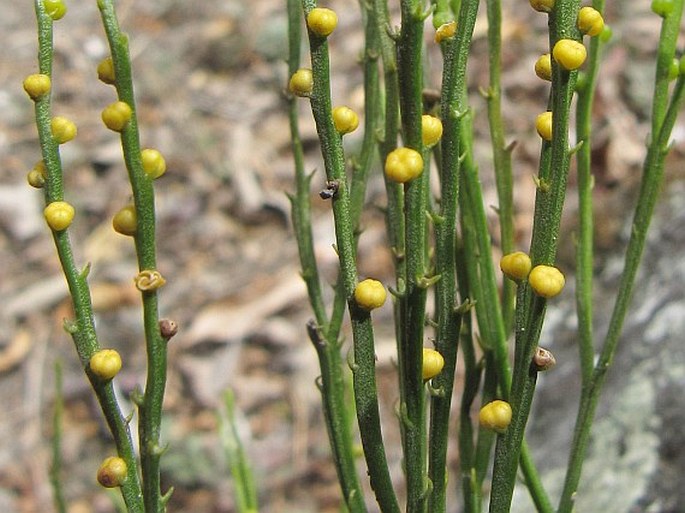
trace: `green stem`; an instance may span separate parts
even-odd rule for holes
[[[462,125],[463,173],[462,208],[470,211],[468,218],[473,225],[472,231],[475,247],[475,253],[467,258],[473,258],[477,266],[480,286],[476,291],[480,291],[476,308],[479,313],[479,329],[485,345],[494,351],[503,398],[507,400],[511,384],[511,373],[508,358],[508,350],[497,284],[491,252],[491,242],[477,167],[472,158],[472,129],[470,112],[466,111],[461,120]]]
[[[527,421],[537,378],[537,372],[531,365],[531,360],[538,342],[546,307],[546,300],[535,295],[526,282],[521,293],[523,301],[515,306],[524,310],[523,322],[516,327],[516,358],[509,401],[513,412],[512,421],[505,435],[500,435],[497,442],[490,508],[490,512],[505,513],[509,511]],[[568,128],[570,104],[577,73],[563,70],[552,60],[553,75],[551,101],[553,116],[553,139],[550,146],[544,145],[542,154],[530,255],[534,266],[541,264],[553,265],[556,257],[561,217],[565,196],[571,152],[568,147]],[[550,16],[550,49],[561,38],[579,39],[580,35],[576,26],[576,21],[579,4],[578,0],[558,0]],[[549,150],[549,168],[545,157]]]
[[[55,361],[55,398],[52,427],[53,427],[52,440],[52,458],[49,475],[53,493],[53,502],[58,513],[66,513],[67,510],[64,495],[64,490],[62,478],[62,464],[63,466],[62,451],[63,415],[64,409],[63,380],[62,365],[59,361]]]
[[[346,506],[351,513],[366,512],[363,492],[360,486],[355,466],[354,450],[350,430],[349,413],[350,409],[346,403],[344,376],[342,372],[342,363],[340,355],[340,345],[336,343],[331,343],[324,339],[317,327],[312,320],[307,327],[310,339],[313,344],[319,358],[321,376],[318,385],[321,393],[324,413],[328,434],[333,450],[334,461]]]
[[[459,21],[460,29],[453,44],[443,41],[442,48],[445,53],[442,85],[441,111],[444,127],[440,156],[440,211],[435,220],[435,247],[436,273],[440,278],[436,285],[436,304],[437,326],[435,346],[445,359],[443,371],[433,380],[433,386],[442,393],[431,398],[429,466],[428,474],[433,486],[429,501],[429,511],[438,513],[446,510],[446,469],[449,421],[455,373],[461,316],[457,311],[456,288],[456,229],[460,174],[460,124],[453,111],[462,107],[456,97],[456,84],[464,79],[473,30],[478,8],[477,1],[464,4]]]
[[[422,355],[427,287],[422,283],[426,273],[426,219],[429,160],[423,150],[421,125],[422,107],[423,72],[422,50],[423,44],[423,23],[422,2],[411,0],[401,0],[401,29],[398,42],[398,66],[400,89],[399,101],[405,146],[424,154],[424,168],[422,176],[405,184],[405,202],[406,224],[405,228],[407,277],[405,295],[401,310],[402,336],[398,358],[401,394],[400,417],[402,432],[407,490],[407,513],[423,512],[426,496],[426,451],[425,398],[422,371]]]
[[[624,267],[613,312],[600,356],[593,370],[591,378],[581,394],[581,402],[577,416],[567,473],[558,510],[559,513],[567,513],[572,511],[575,497],[590,436],[591,427],[607,372],[612,363],[619,342],[620,336],[632,295],[639,266],[642,256],[650,223],[663,181],[664,161],[669,149],[670,138],[678,113],[682,106],[685,95],[685,78],[681,76],[677,81],[671,96],[662,99],[665,105],[660,105],[654,111],[664,113],[656,135],[652,136],[643,168],[643,173],[638,200],[633,219],[631,235],[626,252]],[[684,4],[683,0],[677,0],[671,15],[664,21],[664,25],[672,23],[679,26]],[[676,39],[672,31],[662,29],[662,37],[660,41],[660,53],[668,52],[661,48],[667,46],[675,47]],[[657,85],[659,81],[659,63],[657,63]]]
[[[139,270],[156,270],[155,204],[152,181],[142,169],[141,152],[127,36],[121,32],[112,0],[98,0],[98,6],[109,44],[116,77],[115,85],[119,100],[128,104],[133,111],[131,119],[121,134],[121,142],[126,166],[131,184],[137,217],[137,228],[134,238]],[[140,408],[140,444],[145,506],[147,513],[161,513],[165,508],[166,497],[162,498],[160,484],[160,458],[163,451],[160,441],[163,399],[166,382],[167,362],[167,344],[159,330],[158,295],[156,290],[142,291],[143,317],[147,355],[147,377],[144,394]]]
[[[501,251],[505,255],[514,251],[513,202],[513,186],[511,152],[511,148],[505,145],[504,131],[501,107],[501,33],[502,16],[500,0],[487,0],[488,36],[489,52],[489,84],[486,95],[493,156],[493,163],[499,204],[497,208],[500,227]],[[506,333],[510,333],[513,321],[515,286],[514,282],[510,280],[505,280],[502,289],[502,299],[501,303]]]
[[[221,437],[224,449],[233,478],[236,498],[236,505],[239,513],[257,513],[258,507],[257,494],[253,474],[238,431],[235,419],[235,401],[233,392],[229,389],[225,391],[223,399],[225,411],[224,415],[219,415],[219,420],[221,427]]]
[[[675,56],[676,46],[680,30],[680,21],[682,16],[683,4],[682,0],[673,0],[673,5],[671,10],[662,21],[659,43],[657,51],[657,61],[652,109],[652,130],[650,136],[653,140],[657,138],[663,125],[670,97],[669,89],[671,84],[670,69]],[[655,144],[654,140],[650,143]]]
[[[599,67],[600,37],[595,37],[591,39],[584,87],[578,93],[576,109],[576,131],[578,140],[582,145],[577,153],[578,199],[579,203],[579,229],[576,258],[576,303],[578,315],[578,324],[580,363],[582,382],[586,386],[590,378],[594,361],[593,322],[592,310],[593,306],[592,296],[593,264],[594,257],[593,240],[594,229],[592,195],[593,179],[591,164],[591,117]],[[604,10],[604,0],[595,0],[592,6],[600,12]]]
[[[309,298],[316,320],[307,324],[310,338],[318,355],[321,370],[320,387],[322,394],[322,405],[335,465],[344,498],[349,510],[353,512],[365,511],[363,495],[356,472],[348,410],[345,398],[345,385],[338,338],[345,305],[344,294],[339,283],[335,298],[342,297],[342,308],[335,308],[330,324],[327,318],[322,295],[321,284],[314,249],[311,221],[310,182],[313,175],[306,175],[304,169],[304,156],[299,131],[297,97],[290,97],[289,102],[289,112],[292,146],[295,164],[296,194],[291,200],[293,220],[303,278],[306,284]],[[296,72],[300,65],[302,7],[299,0],[288,0],[289,56],[289,76]]]
[[[379,123],[379,130],[382,126],[383,132],[379,145],[379,151],[381,163],[385,162],[387,155],[397,147],[397,137],[399,129],[399,89],[395,42],[388,33],[389,19],[386,0],[372,0],[374,16],[378,29],[383,68],[383,80],[385,103],[383,123]],[[390,248],[392,253],[395,275],[395,289],[398,293],[393,304],[398,357],[401,355],[400,342],[404,337],[403,333],[404,327],[401,316],[405,299],[404,294],[406,279],[406,261],[404,195],[404,190],[402,185],[391,180],[383,173],[387,197],[387,206],[385,212],[386,229]]]
[[[353,368],[354,388],[359,428],[372,487],[382,512],[398,512],[399,508],[390,477],[380,425],[380,418],[375,373],[375,355],[373,331],[370,314],[356,305],[354,294],[357,278],[354,228],[351,221],[350,196],[345,175],[343,150],[340,137],[332,121],[330,90],[330,70],[327,40],[310,33],[309,41],[314,82],[310,102],[322,148],[322,154],[328,180],[339,183],[338,191],[332,199],[337,248],[343,285],[352,323],[355,362]],[[315,6],[313,0],[303,0],[305,17]]]
[[[376,154],[377,138],[377,129],[382,117],[382,104],[380,98],[379,71],[378,58],[380,54],[380,42],[379,27],[376,17],[376,12],[370,3],[365,0],[360,2],[363,14],[365,30],[365,46],[363,62],[365,107],[364,120],[364,134],[359,158],[353,162],[352,167],[353,172],[350,187],[351,217],[355,232],[358,238],[361,229],[359,225],[362,212],[369,175]],[[331,340],[337,339],[342,324],[345,308],[344,288],[341,283],[341,278],[339,275],[335,288],[335,294],[327,338]]]
[[[372,6],[368,0],[361,0],[360,4],[365,18],[365,45],[363,61],[365,107],[364,112],[364,133],[361,150],[358,160],[353,167],[353,173],[351,187],[351,214],[355,229],[359,232],[359,223],[364,202],[369,173],[376,155],[377,139],[377,129],[381,114],[381,107],[379,81],[379,65],[378,60],[380,53],[379,29]]]
[[[127,421],[123,416],[112,390],[111,382],[104,383],[88,371],[88,363],[91,357],[99,348],[95,327],[90,292],[87,282],[88,266],[83,271],[77,270],[67,229],[59,232],[53,232],[53,237],[58,255],[69,290],[75,314],[75,321],[65,321],[65,327],[72,336],[81,364],[85,369],[115,442],[119,456],[127,462],[128,474],[121,488],[121,492],[129,512],[140,513],[144,511],[143,500],[138,473],[138,466]],[[51,120],[51,96],[47,95],[35,103],[35,114],[43,160],[48,174],[45,186],[45,195],[46,203],[64,200],[63,176],[58,144],[53,139],[50,128]],[[37,18],[39,42],[39,68],[42,73],[52,76],[53,46],[53,21],[47,13],[41,0],[35,0],[34,4]]]
[[[469,273],[466,264],[467,260],[464,256],[468,249],[462,238],[457,244],[456,260],[457,280],[461,302],[462,325],[460,331],[460,345],[463,356],[464,370],[464,386],[461,396],[458,434],[458,442],[460,458],[461,484],[464,497],[464,513],[479,513],[482,497],[481,488],[477,483],[475,472],[475,453],[473,427],[471,415],[471,409],[479,390],[482,370],[477,361],[472,326],[472,313],[473,305],[470,288]]]
[[[320,278],[314,250],[313,234],[311,224],[311,213],[310,188],[312,176],[305,173],[304,153],[299,130],[298,111],[298,99],[295,95],[288,98],[288,109],[291,138],[291,146],[294,158],[296,190],[294,197],[290,197],[294,231],[297,243],[301,269],[301,274],[307,288],[309,300],[317,322],[320,327],[326,327],[328,323],[323,297]],[[301,34],[301,5],[299,0],[288,0],[288,29],[289,43],[288,76],[292,76],[300,68]]]

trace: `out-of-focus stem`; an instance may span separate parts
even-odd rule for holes
[[[444,127],[440,156],[440,211],[435,220],[435,251],[436,273],[440,278],[436,285],[436,306],[437,326],[435,346],[445,359],[443,371],[433,380],[433,386],[441,392],[431,398],[429,473],[433,488],[429,498],[429,510],[434,513],[446,511],[446,471],[449,421],[461,322],[461,316],[457,311],[456,288],[456,235],[457,213],[460,177],[460,122],[455,112],[463,109],[455,85],[464,80],[473,30],[478,8],[477,2],[464,3],[458,22],[459,29],[455,38],[442,43],[444,61],[441,100],[441,115]]]
[[[500,0],[487,0],[489,73],[489,84],[485,95],[487,102],[488,114],[493,154],[493,161],[499,205],[497,209],[500,227],[500,242],[502,253],[506,254],[514,252],[513,204],[513,186],[511,152],[511,148],[505,145],[504,129],[501,108],[501,29],[502,17]],[[512,327],[514,307],[515,285],[512,280],[504,280],[502,288],[502,311],[506,332],[510,333]]]

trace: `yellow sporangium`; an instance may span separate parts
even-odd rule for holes
[[[313,77],[312,70],[307,68],[299,68],[291,77],[289,83],[289,91],[293,94],[300,97],[306,97],[311,94],[313,87]]]
[[[525,280],[528,276],[532,267],[531,259],[526,253],[518,251],[503,256],[500,261],[500,268],[504,274],[506,276],[512,280],[517,281]]]
[[[121,101],[117,101],[106,107],[102,112],[101,117],[104,124],[111,130],[118,132],[122,132],[129,122],[132,116],[132,108],[126,103]]]
[[[38,161],[27,175],[27,180],[30,185],[35,188],[41,188],[44,186],[47,175],[47,170],[43,160]]]
[[[482,407],[479,413],[479,422],[482,427],[486,429],[493,430],[501,434],[505,432],[511,422],[512,416],[512,409],[508,402],[500,400],[495,400]]]
[[[27,177],[27,181],[29,184],[31,186],[38,189],[43,188],[45,183],[45,178],[39,171],[34,168],[28,172]]]
[[[551,55],[547,53],[540,56],[537,60],[535,64],[535,72],[538,77],[543,80],[550,81],[552,80],[552,72]]]
[[[400,183],[405,183],[421,175],[423,170],[423,159],[420,153],[413,149],[405,147],[400,147],[390,152],[386,158],[384,169],[387,177],[391,180]]]
[[[309,12],[306,19],[309,30],[314,34],[322,38],[327,37],[335,30],[338,20],[337,14],[332,9],[316,7]]]
[[[547,141],[551,141],[553,136],[553,115],[551,111],[547,111],[537,116],[535,124],[538,135],[542,138]]]
[[[44,209],[44,217],[49,227],[54,231],[59,232],[64,230],[69,227],[73,220],[75,215],[75,211],[72,205],[64,201],[56,201],[48,204]]]
[[[601,13],[592,7],[587,6],[580,8],[577,19],[577,26],[582,33],[592,37],[601,34],[604,27],[604,21]]]
[[[337,132],[342,135],[353,132],[359,126],[359,117],[353,110],[345,106],[338,106],[333,109],[332,114],[334,124]]]
[[[540,296],[546,298],[551,298],[557,295],[563,290],[565,283],[565,278],[562,272],[557,268],[553,266],[543,265],[538,265],[533,268],[528,277],[528,282],[535,293]]]
[[[93,354],[89,361],[89,367],[92,373],[102,380],[107,381],[113,379],[118,374],[122,367],[122,361],[118,351],[111,349],[103,349]]]
[[[147,176],[152,179],[156,179],[160,177],[165,173],[167,168],[165,160],[162,154],[157,149],[142,149],[141,155],[142,167]]]
[[[436,30],[435,38],[435,42],[439,44],[443,41],[453,37],[456,33],[457,25],[456,21],[452,20],[439,26]]]
[[[45,74],[34,74],[27,76],[23,82],[23,88],[32,100],[36,101],[38,100],[50,92],[51,88],[51,80],[49,76]]]
[[[126,479],[128,470],[126,462],[121,457],[108,457],[103,461],[98,470],[97,475],[97,480],[99,484],[106,488],[113,488],[121,486]]]
[[[587,51],[584,45],[580,42],[570,39],[561,39],[555,43],[552,54],[556,62],[564,69],[570,71],[576,70],[585,62],[587,55]]]
[[[77,127],[72,121],[67,118],[58,116],[51,119],[51,132],[54,139],[57,144],[63,144],[72,140],[77,136]]]
[[[528,0],[532,8],[539,12],[544,12],[548,13],[551,12],[555,4],[555,0]]]
[[[381,307],[385,302],[387,295],[385,288],[381,282],[373,279],[366,279],[357,284],[354,291],[355,302],[362,308],[368,311]]]
[[[43,0],[43,4],[47,14],[55,21],[59,20],[65,16],[67,10],[66,6],[62,0]]]
[[[441,138],[443,131],[443,126],[441,120],[435,116],[427,115],[422,115],[422,140],[425,147],[433,147]]]
[[[107,57],[100,62],[97,67],[97,72],[99,80],[106,84],[111,85],[115,84],[115,72],[113,62],[111,57]]]
[[[137,227],[137,216],[134,204],[130,204],[119,210],[114,216],[112,222],[113,229],[118,233],[128,236],[132,236],[136,233]]]
[[[423,347],[422,373],[422,377],[424,381],[431,379],[439,374],[442,370],[444,366],[444,357],[436,350]]]

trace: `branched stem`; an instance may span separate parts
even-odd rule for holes
[[[296,194],[291,199],[293,222],[304,280],[307,287],[310,302],[316,319],[308,324],[309,337],[313,344],[319,358],[321,373],[319,386],[322,394],[323,410],[340,485],[348,508],[353,513],[366,511],[362,492],[356,471],[350,422],[345,394],[345,383],[338,339],[343,310],[345,303],[342,288],[339,284],[336,290],[336,301],[330,323],[327,317],[323,300],[320,277],[314,253],[311,217],[310,187],[312,175],[305,174],[303,149],[299,133],[297,97],[292,96],[288,99],[291,135],[295,166]],[[289,32],[289,76],[296,72],[300,64],[302,6],[300,0],[288,0]],[[341,309],[337,307],[337,297],[343,298]]]
[[[53,231],[53,237],[58,255],[71,296],[75,314],[75,321],[66,322],[65,327],[72,337],[82,365],[95,392],[109,428],[113,436],[119,456],[125,460],[128,468],[127,476],[121,487],[122,496],[130,513],[143,513],[144,509],[142,492],[138,472],[138,466],[127,421],[124,417],[115,398],[111,382],[104,382],[88,371],[88,364],[91,357],[100,347],[96,336],[90,292],[87,282],[88,267],[82,271],[76,267],[68,230]],[[46,95],[35,103],[36,121],[43,159],[47,170],[47,177],[44,190],[46,203],[63,200],[64,195],[62,167],[57,143],[53,138],[51,132],[51,95]],[[52,76],[53,47],[53,21],[47,13],[42,0],[35,0],[34,4],[37,17],[39,42],[39,69],[41,73]]]
[[[132,189],[137,218],[137,228],[134,237],[139,270],[156,270],[155,206],[152,181],[143,170],[131,69],[131,61],[128,46],[128,37],[121,31],[112,0],[97,0],[109,45],[115,72],[115,85],[119,100],[128,104],[132,110],[131,119],[120,135],[124,158]],[[160,459],[163,449],[160,440],[162,405],[166,381],[167,361],[167,344],[159,330],[158,295],[156,290],[141,291],[143,304],[143,317],[147,354],[147,379],[140,409],[140,444],[145,506],[147,513],[160,513],[164,511],[166,498],[162,497],[160,485]]]
[[[520,296],[523,300],[515,306],[525,312],[516,328],[516,356],[510,398],[513,415],[512,421],[505,435],[499,436],[497,441],[490,508],[490,512],[505,513],[509,511],[525,429],[531,405],[538,372],[530,364],[538,341],[546,308],[546,300],[534,294],[527,283],[522,285]],[[553,60],[552,65],[553,74],[551,100],[551,109],[553,113],[553,136],[551,144],[543,146],[539,179],[530,255],[534,265],[542,264],[553,265],[555,260],[571,154],[568,141],[568,124],[571,98],[575,84],[577,71],[569,72],[562,69]],[[575,23],[580,3],[576,0],[557,0],[550,15],[550,49],[559,39],[568,38],[578,40],[580,35]]]
[[[310,32],[309,38],[314,81],[310,101],[321,145],[327,179],[338,183],[337,192],[332,199],[337,251],[340,263],[341,281],[351,318],[354,344],[354,363],[353,370],[355,397],[359,427],[371,484],[382,512],[398,512],[399,508],[390,477],[380,425],[380,418],[375,373],[375,355],[373,329],[369,313],[357,306],[353,295],[357,280],[354,228],[352,224],[350,194],[344,168],[344,158],[341,139],[335,128],[332,117],[330,91],[330,68],[327,40]],[[303,0],[305,17],[316,4],[310,0]]]

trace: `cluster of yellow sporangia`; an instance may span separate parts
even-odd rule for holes
[[[405,183],[419,176],[423,170],[423,158],[418,150],[406,147],[401,147],[389,153],[386,158],[385,167],[386,176],[391,180],[400,183]],[[316,38],[326,39],[333,33],[337,26],[338,18],[335,12],[328,8],[316,7],[307,14],[306,21],[309,32]],[[295,71],[289,78],[288,89],[291,94],[301,97],[311,97],[314,87],[314,75],[311,69],[303,67]],[[331,116],[336,130],[341,136],[358,129],[359,117],[349,106],[339,106],[332,109]],[[422,119],[423,146],[430,147],[437,144],[442,134],[442,124],[439,118],[425,114]],[[454,36],[457,24],[453,21],[448,21],[437,28],[436,38],[438,42]]]
[[[556,41],[552,48],[552,52],[541,55],[535,63],[535,72],[538,77],[548,81],[552,81],[552,58],[560,70],[575,71],[583,65],[587,57],[587,50],[581,41],[568,38],[563,38]],[[577,16],[576,24],[581,33],[592,37],[602,35],[603,40],[609,37],[608,29],[605,24],[601,13],[592,7],[586,6],[580,9]],[[551,142],[553,137],[552,126],[553,117],[552,112],[544,112],[536,117],[536,129],[541,138]],[[536,10],[541,12],[552,13],[555,6],[555,0],[530,0],[530,5]],[[604,32],[608,33],[605,38]]]
[[[500,268],[505,276],[517,282],[521,282],[527,280],[529,285],[537,295],[546,298],[551,298],[557,295],[563,290],[565,283],[565,279],[563,274],[558,268],[548,265],[538,265],[533,267],[530,257],[524,252],[517,251],[503,256],[500,261]]]

